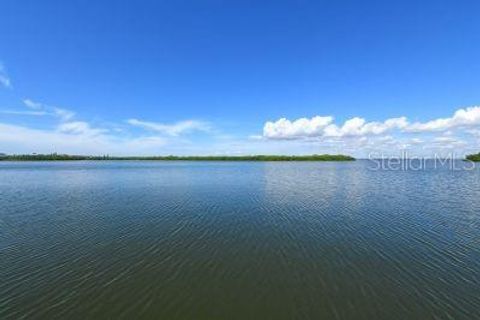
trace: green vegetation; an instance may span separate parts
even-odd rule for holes
[[[307,155],[297,156],[275,155],[260,155],[238,156],[175,156],[171,155],[167,156],[130,156],[124,157],[98,156],[69,155],[52,153],[54,154],[39,154],[17,155],[1,155],[0,160],[7,161],[61,161],[84,160],[93,160],[97,161],[102,160],[143,160],[166,161],[352,161],[356,158],[344,155],[330,155],[326,154],[322,155]]]
[[[476,153],[478,154],[473,154],[466,156],[466,160],[477,162],[480,162],[480,153]]]

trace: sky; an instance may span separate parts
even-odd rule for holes
[[[309,154],[340,153],[361,157],[407,153],[417,156],[454,153],[459,157],[480,150],[480,1],[452,1],[320,1],[179,0],[171,1],[65,1],[3,0],[0,4],[0,153],[56,153],[103,155],[169,155]]]

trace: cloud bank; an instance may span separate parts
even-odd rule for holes
[[[44,153],[58,152],[58,153],[102,155],[107,154],[117,155],[156,154],[160,153],[162,147],[166,146],[166,140],[160,137],[151,136],[141,137],[122,137],[112,134],[104,129],[92,128],[89,124],[82,122],[72,122],[63,124],[53,130],[44,130],[0,123],[0,145],[2,149],[11,153],[29,153],[33,152]]]
[[[264,124],[263,131],[263,137],[267,139],[274,139],[285,140],[314,138],[332,138],[372,136],[379,135],[394,131],[405,133],[440,132],[454,129],[465,128],[469,128],[480,126],[480,107],[476,106],[457,110],[451,117],[436,119],[425,122],[418,122],[410,123],[406,117],[391,118],[381,122],[368,122],[363,118],[359,117],[355,117],[345,121],[341,126],[333,123],[333,116],[316,116],[312,118],[303,118],[291,121],[285,118],[282,118],[276,121],[269,121]]]

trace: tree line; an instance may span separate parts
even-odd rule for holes
[[[8,155],[0,155],[0,160],[7,161],[52,161],[93,160],[97,161],[108,160],[141,160],[164,161],[353,161],[355,158],[345,155],[316,154],[310,155],[255,155],[233,156],[176,156],[172,155],[164,156],[128,156],[122,157],[105,155],[99,156],[71,155],[53,153],[51,154],[30,154]]]

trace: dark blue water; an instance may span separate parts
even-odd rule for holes
[[[0,319],[469,319],[478,319],[480,312],[480,170],[454,170],[449,166],[416,170],[372,170],[372,163],[365,161],[338,163],[298,162],[70,162],[28,163],[0,162]]]

